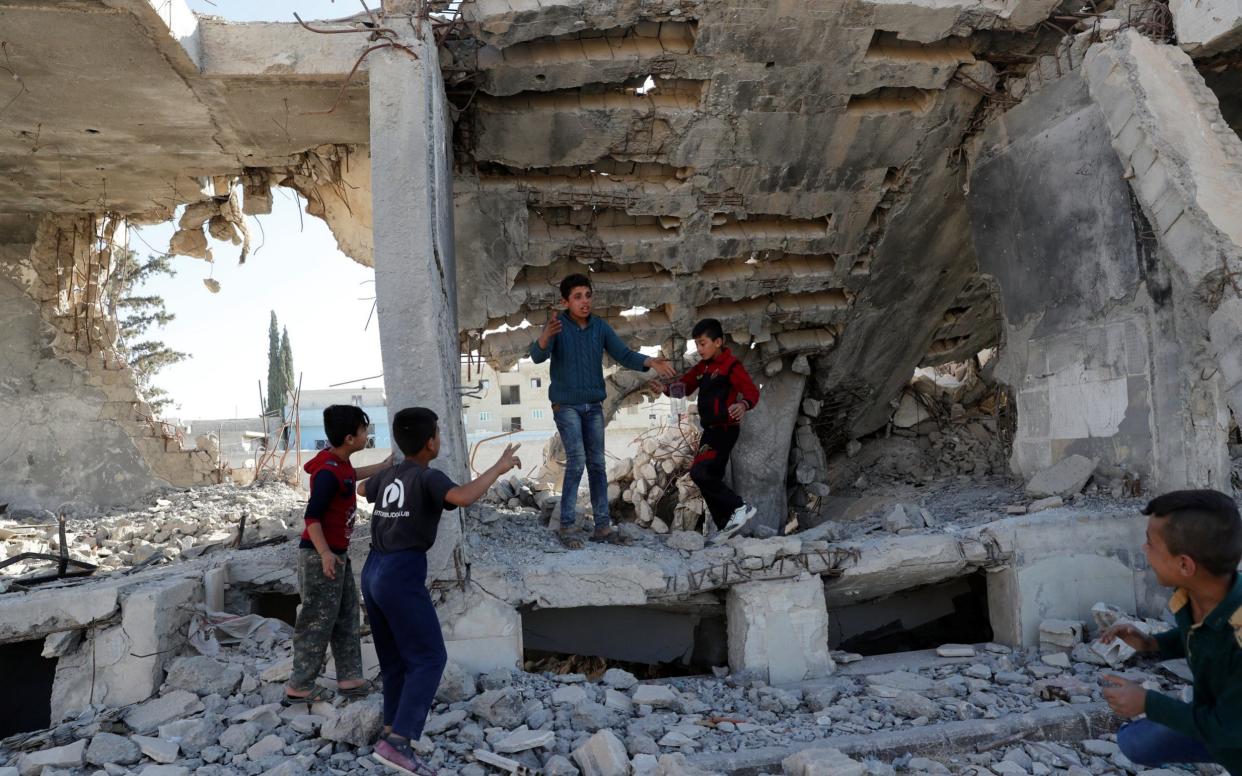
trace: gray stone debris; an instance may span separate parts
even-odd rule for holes
[[[1039,499],[1055,496],[1065,498],[1080,493],[1091,477],[1096,467],[1096,461],[1080,455],[1071,455],[1038,472],[1027,482],[1025,491],[1028,496]]]
[[[383,723],[383,712],[381,703],[376,696],[368,700],[349,704],[325,721],[321,729],[321,736],[330,741],[337,741],[359,747],[371,745],[378,735]]]
[[[166,682],[169,687],[191,691],[203,694],[231,695],[240,685],[243,675],[242,669],[238,666],[223,663],[206,656],[180,657],[170,665]]]

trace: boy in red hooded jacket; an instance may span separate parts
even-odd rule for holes
[[[757,511],[754,507],[746,504],[724,481],[725,470],[732,450],[739,438],[742,416],[758,404],[759,392],[743,365],[724,345],[723,328],[718,320],[709,318],[697,323],[691,333],[701,360],[677,381],[684,385],[686,396],[698,391],[699,420],[703,428],[699,449],[690,469],[690,477],[700,489],[718,531],[713,543],[723,542],[744,528]],[[651,384],[661,393],[667,394],[668,388],[657,381]]]
[[[305,514],[305,529],[301,537],[298,566],[301,607],[295,624],[293,670],[285,691],[285,703],[308,702],[325,699],[327,691],[314,683],[324,663],[327,646],[331,644],[340,694],[348,698],[366,697],[372,689],[363,676],[360,637],[359,594],[347,553],[356,513],[356,482],[366,479],[390,465],[388,461],[354,470],[349,456],[367,447],[370,421],[366,413],[354,405],[331,405],[323,411],[324,427],[330,447],[321,451],[303,467],[310,476],[310,495]]]

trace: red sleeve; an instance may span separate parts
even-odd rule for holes
[[[736,394],[741,394],[742,399],[749,405],[747,409],[753,409],[759,401],[759,392],[745,368],[740,362],[731,370],[730,381]]]

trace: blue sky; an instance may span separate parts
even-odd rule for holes
[[[171,417],[198,419],[252,416],[258,413],[258,380],[266,382],[268,321],[272,309],[290,334],[296,370],[303,372],[303,388],[324,388],[333,383],[382,373],[377,323],[373,318],[365,329],[371,306],[373,272],[340,253],[325,223],[304,213],[300,220],[291,190],[276,188],[272,215],[248,219],[253,239],[252,254],[245,265],[237,265],[238,247],[212,242],[215,265],[187,257],[175,257],[176,278],[155,278],[145,290],[163,296],[176,319],[157,334],[174,349],[193,354],[189,360],[165,369],[155,381],[172,395],[174,402],[166,412]],[[186,0],[192,10],[238,21],[293,21],[294,10],[306,18],[339,18],[361,12],[362,4],[353,0]],[[143,256],[165,251],[174,226],[167,224],[138,230],[129,244]],[[201,281],[211,276],[222,285],[219,294],[211,294]],[[381,380],[369,380],[365,385],[381,385]],[[378,7],[378,0],[368,0],[369,7]]]

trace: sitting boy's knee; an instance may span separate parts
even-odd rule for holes
[[[1161,765],[1165,762],[1153,745],[1153,737],[1141,722],[1132,722],[1122,726],[1118,731],[1116,738],[1118,746],[1122,754],[1135,764],[1152,767]]]

